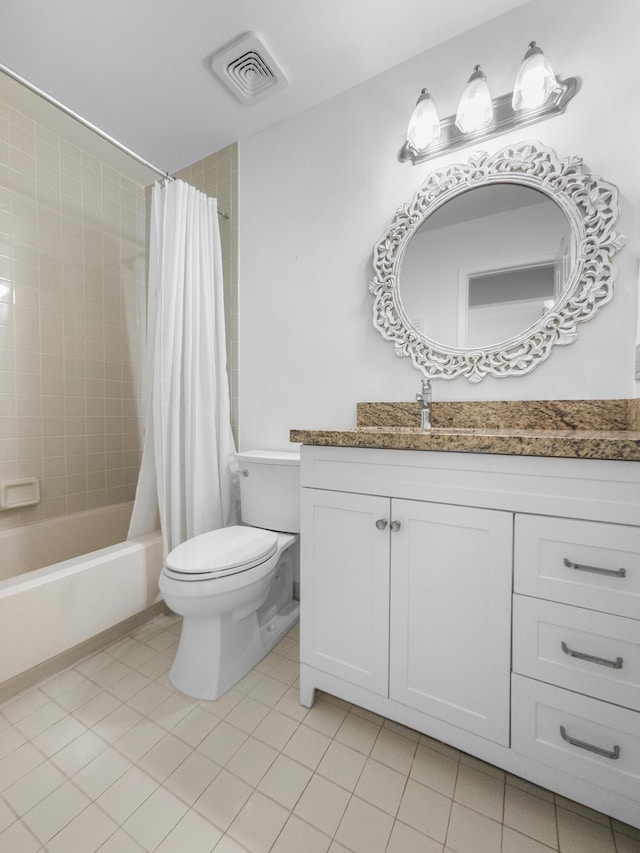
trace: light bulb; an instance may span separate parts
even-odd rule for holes
[[[489,124],[493,116],[493,106],[490,92],[486,80],[486,76],[478,64],[476,65],[472,74],[469,79],[459,104],[456,116],[455,125],[464,133],[471,133]]]
[[[432,142],[440,138],[441,132],[440,122],[434,102],[427,89],[423,89],[410,118],[406,137],[408,147],[417,152],[422,151]]]
[[[545,103],[552,91],[558,87],[558,83],[550,64],[542,51],[533,40],[526,51],[515,81],[512,100],[512,107],[514,111],[539,108]]]

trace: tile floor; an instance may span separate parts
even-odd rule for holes
[[[191,700],[174,690],[166,678],[181,625],[175,617],[160,616],[117,642],[0,706],[0,850],[4,853],[138,853],[269,853],[521,853],[639,853],[640,832],[529,784],[433,740],[326,694],[321,696],[311,711],[298,704],[298,626],[232,690],[215,702]]]

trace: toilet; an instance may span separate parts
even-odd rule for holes
[[[299,452],[253,450],[236,454],[241,476],[240,487],[243,524],[201,534],[177,546],[168,556],[159,581],[160,591],[167,607],[184,618],[177,653],[169,674],[170,681],[178,690],[192,697],[213,700],[223,694],[265,656],[299,619],[299,604],[292,596],[298,561],[299,503]]]

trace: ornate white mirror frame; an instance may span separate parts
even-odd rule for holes
[[[499,377],[525,375],[549,357],[553,345],[568,345],[577,338],[577,324],[590,319],[612,298],[616,273],[612,257],[624,244],[624,237],[613,229],[619,215],[617,187],[585,171],[581,158],[575,156],[559,159],[554,150],[534,141],[506,147],[491,156],[481,151],[470,157],[467,163],[456,164],[431,172],[410,203],[399,207],[390,225],[374,248],[373,264],[375,275],[368,288],[374,297],[373,324],[383,337],[394,344],[397,357],[411,357],[415,366],[430,378],[452,379],[462,375],[473,383],[489,375]],[[471,189],[496,184],[517,184],[540,191],[559,206],[568,220],[573,242],[573,264],[561,293],[539,320],[521,333],[493,345],[467,349],[445,345],[427,337],[409,320],[401,298],[401,265],[408,243],[426,219],[448,201]]]

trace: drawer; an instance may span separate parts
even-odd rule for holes
[[[640,527],[551,517],[517,514],[515,521],[514,560],[514,590],[519,593],[637,619],[640,619]]]
[[[631,799],[640,799],[640,714],[632,711],[517,675],[512,675],[512,750]]]
[[[546,682],[597,698],[640,711],[640,621],[528,597],[515,595],[513,599],[513,671]]]

